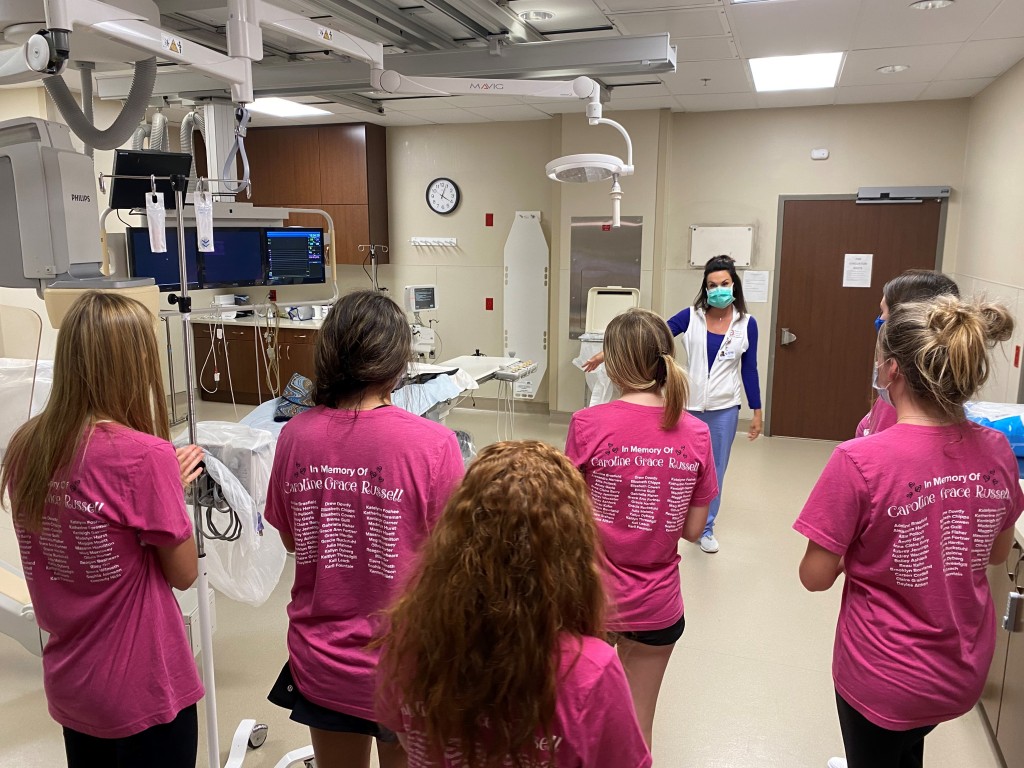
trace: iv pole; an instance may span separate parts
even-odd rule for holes
[[[213,650],[212,627],[209,602],[210,589],[200,506],[198,502],[198,495],[193,487],[192,502],[198,561],[197,587],[203,681],[205,690],[208,765],[212,768],[221,765],[220,760]],[[186,378],[186,410],[190,445],[196,443],[194,344],[190,326],[191,298],[188,294],[188,280],[185,244],[184,199],[190,179],[187,175],[170,175],[159,179],[169,180],[175,195],[179,268],[181,284],[180,296],[173,293],[168,296],[168,302],[177,307],[182,323],[184,365]],[[259,748],[267,738],[267,725],[258,723],[253,719],[245,719],[240,722],[234,734],[228,758],[223,768],[239,768],[244,760],[246,747]],[[123,179],[150,180],[155,194],[156,175],[142,176],[99,174],[101,191],[105,192],[103,179]],[[207,179],[199,178],[199,182],[222,182],[240,183],[232,179]],[[239,182],[248,188],[250,181]]]

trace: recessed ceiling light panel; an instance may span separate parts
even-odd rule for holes
[[[934,10],[948,7],[954,4],[954,0],[919,0],[910,4],[910,7],[917,10]]]
[[[892,74],[902,72],[910,69],[910,66],[905,64],[891,64],[878,67],[876,71],[883,74]]]
[[[761,92],[792,90],[830,88],[835,86],[843,58],[843,52],[757,58],[749,60],[756,91]]]
[[[249,111],[282,118],[303,117],[331,114],[327,111],[313,106],[275,97],[258,98],[246,106]]]

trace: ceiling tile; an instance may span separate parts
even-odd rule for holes
[[[982,79],[940,81],[931,83],[918,98],[923,100],[930,99],[950,99],[969,98],[975,96],[996,79],[994,78],[981,78]]]
[[[657,34],[668,31],[673,38],[715,37],[728,34],[729,29],[724,10],[716,8],[695,9],[614,15],[614,21],[621,31],[634,35]]]
[[[586,110],[586,102],[583,100],[563,101],[559,100],[546,100],[532,99],[531,104],[534,108],[543,112],[548,115],[565,114],[583,114]]]
[[[755,94],[758,106],[764,108],[796,107],[830,105],[834,103],[836,88],[827,89],[815,89],[769,92]]]
[[[604,107],[604,113],[606,117],[617,111],[632,110],[648,110],[671,109],[679,109],[679,106],[673,97],[669,96],[661,96],[663,97],[640,98],[636,99],[630,98],[613,98],[611,102]]]
[[[965,43],[959,52],[938,75],[943,80],[961,80],[990,77],[998,77],[1014,65],[1024,57],[1024,38],[975,41]]]
[[[887,85],[916,82],[930,82],[957,53],[962,45],[958,43],[851,51],[847,56],[840,75],[839,86]],[[910,69],[899,73],[884,74],[877,71],[878,67],[892,64],[902,64],[909,65]]]
[[[436,103],[444,108],[456,107],[463,108],[503,106],[514,106],[522,103],[517,97],[511,96],[485,95],[462,95],[444,98]]]
[[[414,113],[407,113],[392,111],[386,111],[384,115],[376,115],[367,113],[363,121],[386,126],[421,125],[430,124],[430,121],[420,118]]]
[[[846,87],[839,87],[836,92],[835,104],[861,104],[890,102],[911,101],[917,98],[928,85],[919,81],[918,83],[907,83],[872,85],[861,85]]]
[[[685,62],[678,64],[676,73],[665,73],[662,77],[671,94],[703,94],[748,92],[752,90],[747,74],[746,63],[738,59],[702,62]]]
[[[746,58],[841,51],[850,49],[860,3],[849,0],[794,0],[780,3],[757,3],[729,6],[727,12],[740,54]]]
[[[979,40],[1018,37],[1024,37],[1024,4],[1018,0],[1004,0],[986,20],[972,37],[971,40]]]
[[[442,108],[450,108],[458,105],[450,104],[450,97],[401,97],[393,98],[380,99],[385,109],[402,112],[414,112]]]
[[[720,60],[737,58],[737,48],[731,36],[715,37],[674,39],[670,42],[677,48],[677,62]]]
[[[605,84],[610,86],[613,92],[613,97],[624,98],[639,98],[650,97],[669,96],[670,92],[667,86],[660,81],[656,84],[631,84],[627,83],[618,85],[607,83]]]
[[[415,117],[424,119],[436,124],[473,123],[477,123],[490,122],[489,118],[461,109],[453,108],[455,109],[441,109],[418,111],[414,114]]]
[[[853,47],[857,49],[881,48],[896,46],[921,45],[966,41],[978,29],[996,7],[1000,0],[977,0],[961,1],[942,9],[922,11],[911,8],[908,2],[889,0],[860,0],[861,9]]]
[[[635,10],[646,11],[654,9],[673,9],[685,8],[723,6],[722,0],[605,0],[599,4],[605,7],[611,12],[631,11]]]
[[[683,109],[690,112],[705,111],[718,111],[756,109],[757,105],[756,96],[752,93],[737,93],[735,94],[679,95],[676,99]]]
[[[576,32],[548,32],[544,35],[550,40],[579,40],[598,39],[621,36],[621,33],[616,29],[612,28],[608,30],[599,29],[599,30]]]
[[[493,121],[519,121],[543,119],[548,119],[549,115],[529,105],[512,106],[478,107],[469,111]]]

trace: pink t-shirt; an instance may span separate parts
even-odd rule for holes
[[[110,423],[101,423],[67,470],[52,481],[40,533],[17,529],[23,569],[39,627],[51,634],[43,652],[44,686],[51,716],[61,725],[98,738],[122,738],[173,720],[180,711],[204,696],[179,607],[161,569],[155,547],[171,547],[189,539],[193,525],[186,511],[174,448],[169,442]]]
[[[896,424],[897,418],[895,409],[880,398],[876,398],[870,410],[859,423],[856,430],[855,437],[862,437],[880,432]]]
[[[967,421],[946,428],[899,424],[877,434],[838,445],[793,527],[826,550],[844,557],[846,576],[834,647],[833,674],[837,691],[872,723],[891,730],[905,730],[939,723],[965,714],[979,699],[993,655],[995,636],[994,612],[986,571],[995,537],[1013,525],[1024,508],[1024,496],[1018,483],[1016,460],[1004,435]]]
[[[539,731],[525,763],[528,768],[645,768],[653,763],[639,727],[627,681],[614,648],[598,638],[564,636],[560,650],[559,680],[556,692],[555,714],[548,741]],[[418,707],[401,704],[396,697],[388,697],[387,711],[378,711],[379,721],[388,728],[406,735],[409,768],[469,768],[458,744],[451,745],[441,754],[427,742],[421,716],[416,714]],[[513,766],[512,760],[506,760],[505,766]]]
[[[291,670],[300,692],[312,702],[335,711],[373,720],[374,677],[380,650],[366,648],[380,624],[379,612],[386,608],[402,586],[403,579],[465,470],[457,439],[452,430],[393,406],[358,412],[317,407],[294,417],[282,430],[275,456],[266,509],[266,521],[295,540],[295,578],[289,607],[288,647]]]
[[[663,629],[677,622],[683,615],[677,549],[689,507],[708,505],[719,493],[708,427],[684,410],[675,428],[664,432],[660,427],[662,408],[617,401],[580,410],[571,419],[565,453],[584,474],[589,487],[608,562],[607,587],[614,607],[607,626],[614,631],[637,631]]]

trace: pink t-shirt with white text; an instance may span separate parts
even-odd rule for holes
[[[123,738],[173,720],[180,711],[204,696],[178,604],[162,572],[155,547],[171,547],[188,540],[194,527],[186,511],[175,451],[170,442],[111,423],[100,423],[68,468],[51,482],[40,533],[17,528],[22,563],[37,622],[50,635],[43,652],[43,679],[50,714],[60,725],[97,738]]]
[[[613,606],[607,627],[614,631],[637,631],[663,629],[676,623],[684,614],[680,584],[678,544],[690,506],[707,506],[719,493],[708,426],[684,410],[675,428],[665,431],[660,428],[663,408],[618,401],[579,410],[571,419],[565,453],[585,475],[610,569],[606,583]]]
[[[309,700],[329,709],[372,721],[375,678],[379,650],[365,648],[376,635],[381,613],[398,593],[414,559],[463,474],[463,461],[455,433],[443,426],[393,406],[356,413],[319,406],[294,417],[282,430],[275,456],[266,509],[266,521],[295,540],[295,578],[289,610],[288,644],[290,667],[299,691]]]
[[[598,638],[565,636],[561,643],[559,672],[554,719],[550,729],[550,740],[539,731],[527,755],[524,768],[645,768],[653,763],[639,727],[627,681],[614,648]],[[379,721],[388,728],[405,734],[409,768],[469,768],[458,744],[449,744],[442,754],[427,742],[419,707],[402,704],[392,695],[378,712]],[[511,759],[506,759],[505,766],[513,766]]]
[[[856,430],[855,437],[862,437],[880,432],[891,427],[897,423],[896,409],[880,398],[876,398],[870,410],[859,423]]]
[[[995,537],[1014,525],[1024,507],[1015,458],[1004,435],[968,421],[947,427],[898,424],[880,433],[838,445],[793,527],[826,550],[844,557],[846,576],[834,647],[833,674],[838,693],[872,723],[891,730],[907,730],[956,718],[971,709],[980,697],[994,651],[995,619],[986,572]]]

